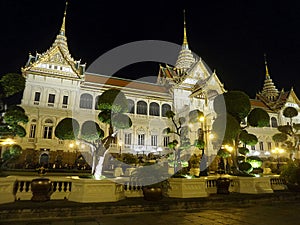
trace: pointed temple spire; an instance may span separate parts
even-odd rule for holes
[[[272,101],[276,100],[279,94],[279,93],[272,80],[270,76],[267,64],[266,55],[265,53],[264,55],[265,63],[266,75],[262,92],[261,91],[261,95],[268,99],[268,100]]]
[[[66,22],[66,18],[68,2],[67,0],[66,3],[64,13],[62,24],[58,35],[57,35],[55,40],[53,44],[53,46],[58,46],[62,47],[63,51],[68,55],[69,55],[68,45],[67,42],[67,38],[65,33],[66,29],[65,30]]]
[[[266,56],[266,54],[264,54],[265,65],[266,73],[266,79],[269,79],[270,77],[268,69],[267,61]]]
[[[183,11],[184,15],[184,32],[183,45],[182,46],[186,49],[188,49],[187,35],[186,32],[186,21],[185,14],[185,10]]]
[[[175,65],[175,68],[180,69],[184,71],[186,71],[191,68],[191,66],[195,63],[195,59],[191,51],[188,46],[187,37],[186,27],[185,10],[183,11],[184,15],[184,29],[183,42],[182,47]]]
[[[65,22],[67,9],[68,3],[68,1],[66,1],[65,9],[64,14],[62,25],[60,31],[60,35],[66,36],[65,35]]]

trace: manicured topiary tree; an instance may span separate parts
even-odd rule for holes
[[[0,80],[0,89],[1,91],[0,98],[8,97],[23,91],[25,87],[25,79],[21,74],[15,73],[8,73],[4,75],[3,75],[1,79]]]
[[[26,124],[28,121],[28,117],[25,113],[25,111],[22,107],[16,106],[12,106],[7,109],[7,110],[4,115],[3,120],[0,125],[0,139],[3,139],[8,137],[12,137],[16,136],[23,137],[26,135],[26,131],[22,125],[20,124]]]
[[[247,167],[251,166],[246,160],[245,154],[244,159],[239,162],[237,157],[240,145],[243,143],[251,146],[257,144],[257,137],[253,134],[249,134],[246,130],[249,126],[256,127],[260,127],[269,126],[269,115],[265,110],[261,109],[255,108],[251,110],[251,106],[249,96],[245,93],[241,91],[229,91],[225,93],[216,97],[214,103],[214,107],[217,117],[213,125],[213,129],[217,131],[221,129],[225,129],[225,133],[223,138],[217,137],[215,141],[224,144],[230,145],[233,147],[233,151],[231,153],[233,159],[235,170],[235,174],[240,174],[244,172],[248,173],[251,169]],[[224,110],[222,102],[225,102],[226,110]],[[226,126],[223,126],[224,121],[226,121]]]
[[[127,100],[124,94],[121,90],[115,89],[110,89],[104,92],[103,92],[98,101],[98,109],[102,111],[98,114],[98,119],[109,126],[108,131],[109,129],[108,135],[103,139],[103,143],[105,148],[109,148],[110,144],[115,140],[115,135],[119,129],[126,129],[132,127],[132,122],[129,116],[125,114],[128,110]]]
[[[114,89],[108,89],[102,93],[97,104],[99,109],[101,110],[98,116],[99,121],[108,124],[108,133],[106,137],[104,137],[104,131],[100,127],[95,121],[85,121],[82,125],[80,129],[80,137],[79,134],[79,126],[78,122],[74,119],[70,118],[66,118],[59,122],[55,130],[55,134],[59,139],[66,140],[77,140],[81,141],[90,146],[92,158],[92,173],[96,178],[100,178],[102,175],[102,171],[105,155],[116,135],[119,129],[125,129],[131,127],[132,123],[130,117],[124,114],[127,110],[127,100],[124,94],[120,90]]]
[[[299,123],[297,124],[293,123],[293,118],[297,117],[298,115],[298,111],[293,107],[286,107],[283,111],[284,118],[285,117],[289,119],[289,123],[286,125],[282,125],[277,128],[280,133],[277,133],[271,137],[277,143],[281,143],[281,147],[288,151],[290,156],[290,159],[293,159],[293,156],[295,153],[299,148],[300,133],[299,132],[300,128],[300,124]]]
[[[94,174],[96,168],[97,154],[100,150],[102,145],[101,140],[104,136],[104,132],[95,121],[85,121],[82,125],[81,130],[77,120],[72,118],[65,118],[59,122],[55,129],[55,136],[60,139],[63,140],[76,140],[84,143],[89,145],[91,150],[92,160],[92,174]],[[79,130],[81,134],[79,138],[79,134]]]
[[[175,134],[175,139],[168,144],[168,148],[173,149],[173,152],[174,156],[172,160],[172,164],[174,164],[174,173],[175,173],[184,167],[182,166],[181,153],[185,150],[189,149],[191,147],[191,143],[189,137],[188,139],[189,129],[188,123],[197,123],[203,115],[204,114],[200,111],[198,110],[194,110],[190,112],[187,120],[185,117],[182,117],[176,118],[176,114],[172,111],[167,111],[166,114],[167,118],[169,118],[172,122],[173,127],[168,127],[164,129],[163,133],[168,134]],[[204,145],[203,140],[196,140],[195,143],[194,143],[196,147],[200,148],[204,148]]]

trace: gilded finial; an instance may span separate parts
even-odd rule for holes
[[[65,22],[67,9],[68,3],[68,1],[66,1],[66,3],[65,7],[63,20],[62,25],[60,31],[60,35],[65,35]]]
[[[185,10],[183,10],[184,24],[184,32],[183,45],[186,45],[184,46],[188,47],[187,37],[186,30],[186,23]]]
[[[267,64],[266,54],[264,54],[265,67],[266,71],[266,78],[269,78],[270,77]]]

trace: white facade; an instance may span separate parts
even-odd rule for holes
[[[162,135],[162,130],[171,125],[170,120],[163,115],[167,110],[172,109],[178,117],[186,117],[191,110],[198,109],[203,112],[206,118],[205,123],[199,123],[191,127],[190,137],[192,143],[198,136],[198,129],[202,128],[205,132],[207,144],[207,155],[215,155],[218,149],[214,149],[208,137],[215,115],[212,104],[214,97],[225,92],[223,85],[219,80],[215,72],[211,71],[201,59],[195,59],[188,47],[185,34],[183,44],[176,63],[177,67],[160,67],[157,84],[111,77],[98,74],[85,73],[85,65],[73,59],[68,50],[65,32],[65,16],[62,27],[53,44],[45,53],[34,56],[30,55],[27,64],[22,70],[23,74],[26,78],[26,85],[21,105],[29,117],[29,121],[25,126],[27,134],[25,138],[18,138],[17,140],[25,151],[29,149],[39,151],[44,154],[55,151],[75,151],[74,147],[70,147],[71,141],[58,140],[54,134],[55,127],[63,118],[70,117],[77,119],[80,125],[89,120],[98,121],[97,116],[99,112],[96,108],[97,97],[105,90],[112,88],[117,88],[122,90],[133,105],[132,111],[127,114],[132,118],[133,125],[130,129],[118,131],[117,142],[109,149],[113,152],[150,153],[158,154],[161,149],[164,153],[168,153],[167,142],[173,140],[173,136]],[[251,154],[268,155],[274,146],[271,136],[276,133],[278,129],[271,127],[265,128],[250,128],[249,131],[257,135],[260,143],[252,150]],[[278,125],[287,123],[282,116],[282,109],[278,111],[269,110],[270,116],[276,118]],[[286,103],[288,105],[292,104],[299,109],[299,101],[291,94]],[[89,151],[85,145],[75,146],[79,151]],[[107,131],[106,125],[98,123],[103,130]],[[265,104],[258,106],[265,108]],[[300,116],[296,120],[300,121]]]

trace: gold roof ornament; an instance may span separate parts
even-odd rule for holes
[[[60,35],[64,35],[65,37],[65,25],[66,15],[68,3],[68,1],[66,1],[65,9],[64,14],[62,25],[60,31]]]
[[[182,70],[183,73],[182,74],[192,67],[192,66],[195,62],[196,61],[191,51],[188,46],[187,36],[186,27],[185,10],[183,11],[184,15],[184,27],[183,42],[182,47],[179,53],[178,58],[175,64],[175,68]]]
[[[185,10],[183,10],[184,18],[184,32],[183,45],[187,50],[188,48],[188,44],[186,30],[186,21],[185,14]]]
[[[264,54],[265,64],[266,73],[266,77],[267,79],[270,78],[268,67],[267,63],[266,54]]]

